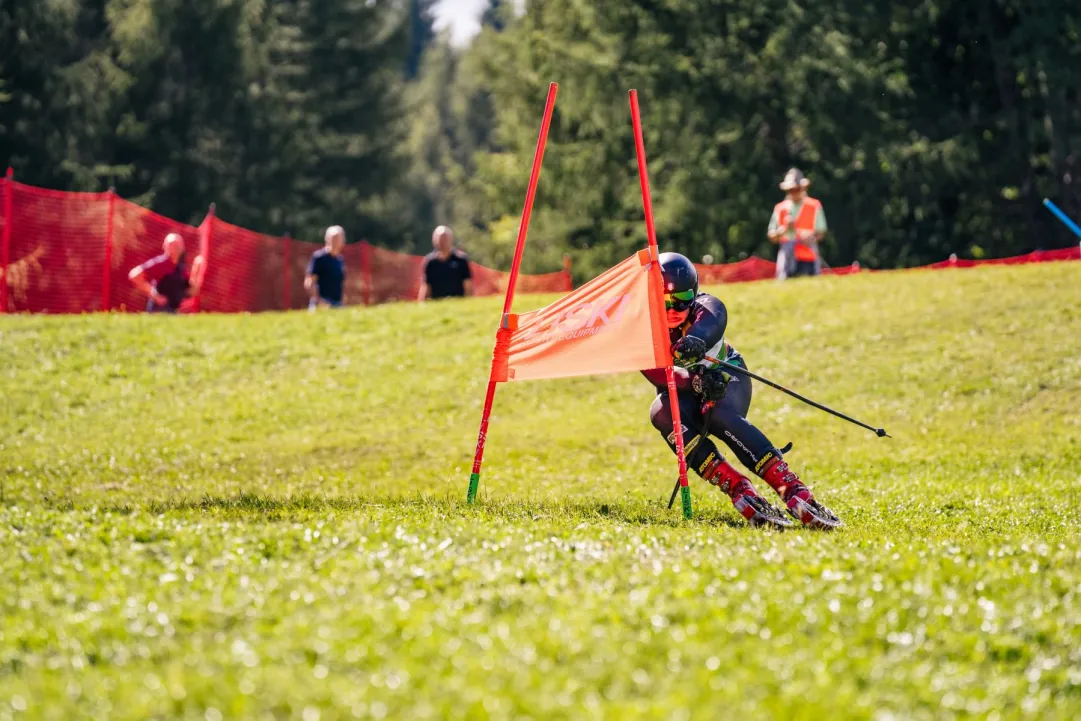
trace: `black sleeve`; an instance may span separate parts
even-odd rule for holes
[[[426,256],[423,258],[421,271],[422,278],[422,282],[430,286],[431,284],[431,280],[429,276],[429,266],[430,256]]]
[[[313,254],[310,258],[306,271],[306,275],[311,275],[318,276],[318,272],[316,268],[318,258],[316,254]]]
[[[692,322],[685,335],[702,339],[710,349],[724,339],[727,325],[727,311],[723,303],[716,297],[706,294],[700,294],[697,298],[694,306]]]
[[[469,258],[465,253],[461,253],[461,257],[464,262],[463,264],[462,277],[463,280],[471,280],[472,275]]]

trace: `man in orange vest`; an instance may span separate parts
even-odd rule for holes
[[[786,198],[775,206],[768,228],[768,236],[771,241],[780,245],[778,253],[776,275],[778,279],[803,275],[818,275],[821,271],[821,259],[818,244],[827,232],[826,218],[821,203],[816,199],[809,197],[806,189],[811,183],[798,168],[791,168],[778,187],[786,193]]]

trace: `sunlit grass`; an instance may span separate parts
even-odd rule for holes
[[[892,432],[886,441],[757,386],[751,416],[777,443],[796,442],[789,460],[848,524],[840,533],[767,533],[746,528],[724,498],[695,480],[695,521],[665,508],[675,461],[647,420],[652,388],[637,374],[500,386],[477,506],[463,504],[499,305],[498,299],[266,316],[0,318],[0,545],[0,717],[223,718],[821,718],[1077,717],[1081,708],[1081,324],[1081,263],[971,271],[906,273],[733,286],[719,290],[731,313],[730,338],[757,371]]]

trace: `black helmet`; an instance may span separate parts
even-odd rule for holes
[[[698,292],[698,274],[692,262],[681,254],[669,252],[659,254],[659,260],[664,286],[664,294],[692,291],[695,296]]]

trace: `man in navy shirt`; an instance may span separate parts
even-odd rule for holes
[[[344,298],[345,264],[342,253],[345,242],[345,232],[341,226],[331,226],[325,232],[325,247],[317,251],[312,255],[305,274],[304,286],[311,296],[309,309],[313,311],[319,306],[337,308],[343,306]]]
[[[198,294],[205,269],[204,257],[199,256],[194,260],[190,273],[184,266],[185,245],[182,236],[176,233],[168,233],[163,242],[163,253],[130,270],[128,277],[136,287],[148,296],[147,312],[159,312],[176,313],[186,296]]]
[[[422,302],[429,298],[434,299],[472,295],[472,282],[469,261],[465,253],[455,248],[452,230],[448,227],[440,225],[434,230],[432,240],[434,250],[424,258],[422,271],[423,275],[418,301]]]

